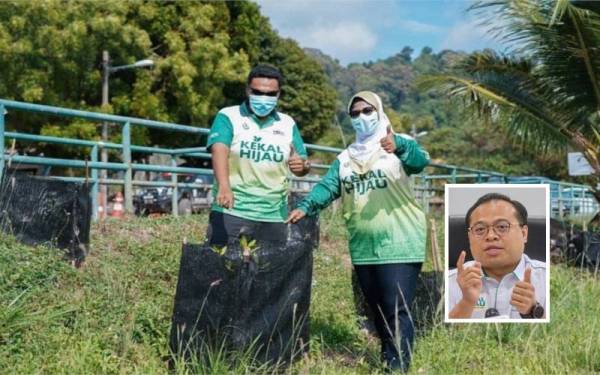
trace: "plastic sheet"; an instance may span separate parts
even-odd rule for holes
[[[0,184],[0,230],[13,235],[20,241],[29,245],[36,245],[41,244],[66,250],[67,256],[74,260],[83,260],[89,247],[91,216],[91,201],[89,184],[70,182],[21,174],[5,175]]]
[[[577,230],[573,230],[573,231],[566,254],[568,260],[579,266],[586,266],[594,270],[600,267],[600,232],[585,232]]]
[[[279,364],[291,362],[308,349],[309,329],[309,310],[313,261],[312,252],[318,245],[318,218],[306,218],[297,224],[289,225],[287,238],[257,242],[254,246],[245,246],[245,240],[229,243],[226,248],[212,248],[206,245],[183,244],[183,247],[172,321],[171,348],[173,352],[185,355],[202,355],[203,349],[219,347],[223,342],[229,350],[246,351],[250,348],[255,354],[254,358],[261,363]]]

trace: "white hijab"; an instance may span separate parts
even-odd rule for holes
[[[364,101],[373,106],[377,111],[379,119],[379,123],[375,131],[372,135],[362,139],[356,137],[355,142],[348,146],[349,157],[360,166],[365,166],[375,154],[382,150],[380,142],[382,138],[387,136],[388,125],[393,133],[393,131],[391,124],[387,116],[384,112],[382,102],[378,95],[369,91],[361,91],[352,97],[348,105],[348,113],[355,99],[359,98]]]

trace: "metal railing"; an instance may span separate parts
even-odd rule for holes
[[[177,157],[186,157],[210,159],[205,147],[171,149],[131,145],[131,126],[138,126],[197,135],[209,134],[209,129],[164,122],[35,104],[0,99],[0,156],[0,177],[6,169],[6,161],[47,166],[90,169],[90,177],[75,177],[53,176],[68,181],[89,181],[92,187],[93,218],[98,218],[98,205],[97,198],[100,184],[124,186],[125,210],[133,213],[133,186],[162,186],[172,188],[171,206],[173,214],[177,216],[178,188],[203,188],[204,184],[179,182],[177,178],[178,174],[212,174],[212,170],[203,168],[177,167]],[[548,183],[550,187],[552,216],[559,217],[581,214],[589,215],[598,211],[598,204],[591,194],[588,186],[552,180],[542,177],[515,177],[496,172],[444,164],[432,163],[421,173],[412,177],[414,191],[424,208],[428,209],[433,198],[440,198],[443,194],[445,183]],[[22,111],[62,117],[83,119],[98,122],[108,122],[122,127],[122,142],[118,143],[73,139],[5,131],[5,116],[8,110]],[[20,155],[5,155],[6,138],[27,142],[39,142],[89,148],[89,160],[78,160]],[[132,162],[131,152],[170,155],[172,165],[152,165]],[[157,172],[171,173],[171,181],[139,181],[132,178],[134,171]],[[106,162],[98,162],[99,151],[103,148],[121,151],[122,163]],[[124,179],[100,179],[97,172],[101,169],[124,172]],[[343,149],[319,145],[307,144],[307,149],[311,151],[338,154]],[[318,182],[319,178],[315,176],[302,178],[292,177],[293,183],[304,183],[306,188]],[[312,164],[313,168],[323,170],[329,168],[328,164]]]
[[[116,184],[124,186],[125,208],[127,212],[133,212],[133,186],[171,186],[174,190],[172,198],[173,213],[177,215],[177,188],[182,187],[203,187],[199,184],[184,184],[177,181],[177,174],[211,174],[213,170],[200,168],[177,167],[176,162],[177,156],[202,157],[209,157],[204,147],[181,149],[169,149],[131,145],[131,127],[135,125],[145,127],[191,134],[208,134],[208,129],[144,119],[62,108],[0,99],[0,156],[0,176],[4,173],[6,161],[58,167],[75,168],[85,168],[91,171],[89,181],[92,187],[91,192],[94,219],[98,216],[98,207],[97,200],[99,184]],[[36,113],[62,117],[83,119],[98,122],[107,122],[121,126],[122,138],[122,143],[106,143],[99,141],[94,141],[26,134],[5,131],[5,115],[8,110],[12,110]],[[6,155],[5,151],[6,137],[21,141],[50,143],[71,146],[91,148],[89,160],[77,160],[18,155]],[[132,163],[131,152],[166,154],[171,156],[171,166],[155,165]],[[160,172],[168,172],[172,174],[171,182],[133,181],[133,171]],[[99,162],[99,151],[103,148],[121,150],[122,163]],[[124,179],[98,179],[98,169],[124,172]],[[70,181],[84,181],[88,178],[78,177],[67,177],[57,176],[57,178]]]

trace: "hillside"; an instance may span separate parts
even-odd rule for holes
[[[95,224],[93,229],[92,252],[84,268],[75,271],[56,252],[43,247],[33,248],[21,245],[5,235],[0,239],[0,374],[60,373],[67,374],[166,374],[169,355],[167,344],[180,255],[180,243],[184,237],[193,242],[203,240],[207,221],[206,215],[185,218],[135,219]],[[592,274],[564,266],[554,266],[551,270],[552,311],[550,324],[477,325],[443,324],[439,315],[425,324],[419,324],[412,373],[444,374],[455,373],[495,374],[516,373],[591,373],[600,371],[600,327],[597,320],[600,315],[600,283]],[[351,269],[341,222],[329,209],[323,216],[321,246],[315,253],[313,291],[311,309],[311,354],[294,365],[291,373],[354,374],[380,373],[376,340],[359,329],[350,284]],[[240,355],[232,361],[216,355],[214,359],[215,373],[269,373],[268,369],[254,369],[247,357]],[[179,364],[176,373],[211,373],[203,366],[188,368]],[[432,269],[428,263],[423,270],[429,275]],[[438,219],[440,239],[443,227]]]
[[[436,53],[430,48],[426,47],[413,58],[414,54],[410,47],[405,47],[397,54],[385,59],[364,63],[354,63],[344,67],[338,61],[316,49],[305,48],[305,52],[321,63],[331,85],[335,87],[338,95],[337,108],[337,117],[344,130],[346,142],[353,141],[353,132],[346,111],[347,102],[353,93],[363,90],[372,90],[381,96],[388,115],[396,131],[411,134],[426,132],[419,140],[429,152],[435,162],[450,164],[495,171],[513,175],[541,175],[556,179],[568,179],[566,167],[566,155],[559,153],[550,153],[546,155],[534,154],[527,147],[511,143],[500,130],[486,125],[480,119],[462,111],[462,102],[452,102],[445,97],[431,93],[421,92],[414,87],[415,80],[426,74],[438,74],[449,72],[466,54],[449,50],[444,50]],[[338,129],[330,129],[325,138],[326,142],[339,146],[343,145]]]

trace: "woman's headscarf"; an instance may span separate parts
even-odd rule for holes
[[[374,107],[378,113],[379,123],[375,131],[372,135],[362,139],[356,137],[355,142],[348,146],[348,151],[351,159],[361,166],[368,162],[378,151],[382,150],[380,142],[387,134],[388,126],[392,132],[391,124],[383,109],[382,101],[378,95],[370,91],[361,91],[354,95],[350,100],[348,106],[348,113],[349,113],[353,103],[357,100],[362,100]]]

